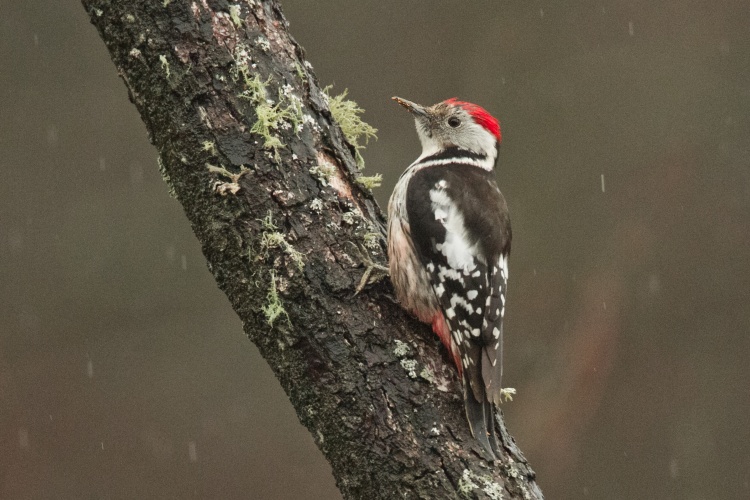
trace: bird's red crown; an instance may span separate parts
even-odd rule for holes
[[[454,97],[445,101],[445,103],[454,106],[458,106],[462,108],[470,114],[476,123],[480,125],[497,138],[498,142],[500,142],[502,138],[500,125],[499,121],[483,108],[480,106],[469,102],[461,101]]]

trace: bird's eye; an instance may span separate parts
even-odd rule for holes
[[[458,127],[461,123],[460,119],[456,117],[450,117],[448,121],[449,127],[450,125],[453,129],[454,128]]]

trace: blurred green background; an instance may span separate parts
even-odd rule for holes
[[[750,8],[747,1],[423,1],[281,0],[294,36],[305,48],[321,82],[345,90],[368,111],[364,118],[381,131],[365,152],[368,173],[382,172],[386,179],[376,194],[383,207],[399,174],[420,150],[410,117],[388,99],[395,94],[427,105],[454,96],[481,104],[501,119],[504,139],[497,176],[511,208],[514,233],[506,344],[506,383],[518,389],[517,399],[504,407],[509,428],[537,472],[540,485],[550,499],[750,499]],[[209,274],[188,223],[157,172],[156,153],[101,40],[78,2],[0,1],[0,498],[242,498],[279,499],[340,498],[329,468]]]

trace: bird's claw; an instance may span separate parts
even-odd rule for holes
[[[368,284],[372,284],[378,282],[389,274],[389,268],[373,261],[366,249],[359,245],[349,242],[357,251],[361,261],[365,264],[366,268],[358,285],[355,290],[354,296],[357,296]]]
[[[501,399],[504,398],[506,402],[511,401],[513,401],[513,396],[517,394],[515,393],[517,392],[515,388],[501,388],[500,393]]]

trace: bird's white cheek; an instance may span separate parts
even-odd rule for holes
[[[419,158],[416,160],[417,162],[422,159],[437,153],[441,150],[441,146],[440,142],[433,137],[428,136],[422,129],[417,121],[417,129],[419,137],[422,147],[422,152]]]

